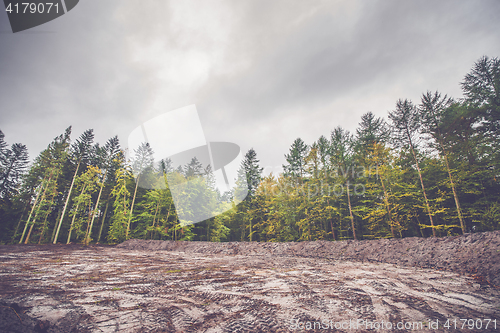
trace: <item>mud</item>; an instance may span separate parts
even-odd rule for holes
[[[464,236],[433,238],[421,238],[417,237],[398,239],[387,239],[356,241],[352,240],[335,242],[325,241],[285,243],[255,243],[243,242],[221,243],[130,240],[118,245],[118,248],[153,251],[162,250],[195,253],[230,255],[257,255],[294,256],[310,258],[319,258],[387,263],[412,267],[431,268],[472,275],[484,280],[493,285],[500,286],[500,231],[469,234]]]
[[[333,242],[276,243],[204,243],[139,241],[132,240],[115,247],[99,246],[0,246],[0,332],[292,332],[299,322],[305,326],[317,322],[344,325],[345,329],[318,329],[319,332],[384,332],[390,329],[376,329],[376,323],[407,324],[417,323],[416,329],[398,331],[442,332],[445,321],[458,319],[457,332],[500,332],[500,291],[497,287],[500,232],[493,232],[453,238]],[[474,319],[474,325],[483,324],[482,328],[461,327],[461,319]],[[346,323],[358,323],[359,319],[365,321],[355,329],[346,328]],[[496,330],[492,323],[485,329],[488,319],[497,320]],[[433,322],[442,325],[437,330],[430,326]],[[375,326],[366,326],[366,321]]]

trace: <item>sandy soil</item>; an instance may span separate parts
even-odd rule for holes
[[[130,241],[116,247],[98,246],[0,246],[0,332],[287,332],[323,321],[323,328],[318,332],[384,332],[395,331],[396,326],[417,324],[416,329],[399,331],[442,332],[447,319],[458,319],[456,332],[500,332],[500,290],[492,284],[499,250],[499,232],[472,235],[450,239],[434,240],[434,250],[407,247],[416,239],[366,242],[324,242],[269,244],[229,243],[222,244],[204,243]],[[457,253],[476,253],[475,257],[463,258],[461,266],[457,258],[461,255],[435,256],[444,248],[454,247]],[[426,263],[432,267],[445,266],[446,270],[417,267],[422,260],[411,251],[435,253]],[[484,324],[482,329],[463,327],[460,319],[474,319],[474,325]],[[488,263],[487,256],[492,264],[480,274],[472,262]],[[385,263],[395,257],[410,264]],[[497,320],[495,330],[492,323],[485,329],[488,319]],[[379,253],[368,253],[370,249],[379,248]],[[487,249],[479,254],[476,248]],[[407,258],[397,251],[405,251]],[[359,255],[348,254],[355,250]],[[394,330],[388,330],[389,322]]]

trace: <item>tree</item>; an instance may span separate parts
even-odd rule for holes
[[[204,170],[203,166],[198,160],[196,157],[193,157],[189,163],[184,167],[184,174],[187,179],[202,175],[204,174]]]
[[[370,228],[375,237],[387,237],[386,232],[386,226],[389,225],[390,236],[394,238],[397,231],[402,237],[402,226],[397,216],[394,212],[395,203],[393,202],[395,197],[391,187],[399,182],[400,171],[394,166],[394,157],[391,150],[381,143],[374,143],[371,153],[366,157],[370,165],[375,165],[375,168],[371,167],[366,169],[366,175],[370,178],[366,185],[367,189],[367,193],[365,201],[370,203],[370,208],[367,213],[370,223]],[[382,203],[378,198],[382,197]]]
[[[97,188],[102,187],[102,183],[99,180],[99,176],[103,172],[98,167],[88,166],[87,171],[78,177],[76,181],[76,188],[81,193],[73,198],[75,208],[73,210],[69,215],[73,217],[71,223],[66,244],[69,244],[71,239],[72,230],[76,231],[77,238],[85,234],[84,242],[87,246],[90,240],[88,235],[91,228],[91,222],[95,213],[95,209],[92,208],[93,204],[92,199],[93,194],[97,191]],[[86,220],[87,222],[85,231],[81,230]]]
[[[421,186],[426,208],[431,225],[433,236],[436,237],[436,232],[432,214],[420,167],[418,158],[416,152],[416,136],[418,135],[421,125],[418,111],[411,101],[407,100],[408,99],[402,100],[401,99],[397,101],[395,110],[389,113],[389,117],[392,121],[396,145],[402,147],[409,147],[415,163]]]
[[[500,59],[496,57],[490,58],[483,56],[475,63],[470,73],[465,76],[464,80],[461,84],[467,102],[475,107],[479,108],[480,113],[485,122],[483,125],[484,129],[496,137],[500,136]]]
[[[355,143],[351,134],[347,131],[340,127],[336,127],[331,134],[331,163],[337,171],[338,177],[341,182],[345,184],[348,207],[353,237],[356,241],[358,239],[356,231],[356,227],[354,219],[352,204],[351,202],[350,183],[354,176],[354,149]],[[338,172],[340,169],[340,175]]]
[[[29,162],[29,158],[27,148],[24,144],[14,143],[6,155],[6,164],[4,168],[3,167],[2,181],[0,185],[0,196],[5,198],[14,195],[16,192],[16,188],[19,182],[21,177],[24,173],[26,169]]]
[[[95,163],[99,167],[105,171],[101,173],[100,187],[98,197],[95,205],[94,212],[98,211],[101,196],[109,173],[113,179],[115,172],[119,166],[123,154],[120,148],[118,137],[116,136],[109,139],[108,140],[102,149],[98,145],[95,149],[97,159]],[[93,213],[89,228],[85,237],[85,244],[88,245],[92,231],[94,220],[97,214]],[[106,200],[106,207],[103,218],[98,240],[100,239],[108,204]]]
[[[373,148],[374,144],[386,142],[389,137],[389,132],[386,125],[385,121],[381,118],[376,118],[372,112],[368,112],[361,116],[361,121],[358,125],[356,132],[357,140],[357,150],[368,151]]]
[[[6,236],[10,231],[11,221],[18,215],[19,206],[24,207],[20,209],[20,217],[11,239],[15,238],[25,211],[29,206],[28,202],[23,203],[26,198],[26,192],[21,196],[18,195],[22,184],[22,178],[26,173],[28,162],[28,153],[25,145],[18,143],[13,144],[9,150],[7,144],[4,140],[4,134],[0,129],[0,219],[0,234]],[[0,236],[0,241],[4,238]]]
[[[19,243],[23,242],[22,241],[28,226],[30,226],[28,233],[24,241],[24,245],[28,243],[36,222],[40,220],[40,219],[44,220],[44,224],[42,228],[41,233],[40,240],[42,239],[45,229],[47,218],[50,211],[54,196],[57,194],[56,187],[57,183],[57,179],[60,174],[60,169],[54,168],[56,167],[52,167],[48,170],[49,175],[42,181],[39,194],[41,194],[40,199],[35,202],[32,212],[29,217],[27,221],[22,235]]]
[[[430,134],[437,144],[440,153],[445,163],[448,174],[458,216],[463,235],[466,231],[465,223],[463,219],[458,196],[452,174],[449,161],[448,154],[445,148],[445,139],[442,132],[442,128],[444,124],[445,112],[453,103],[453,100],[446,95],[442,97],[440,93],[436,91],[433,95],[429,90],[427,93],[422,96],[421,104],[419,109],[425,133]]]
[[[251,216],[251,212],[253,208],[253,202],[257,188],[261,180],[263,168],[259,167],[259,160],[257,159],[255,150],[252,147],[245,155],[244,159],[242,163],[242,169],[246,178],[246,182],[248,191],[247,195],[245,199],[246,204],[238,206],[242,208],[245,206],[245,210],[250,210],[250,214],[247,214],[245,220],[247,220],[249,224],[249,240],[252,241],[253,239],[253,235],[252,224],[253,216]]]
[[[130,226],[133,214],[134,206],[137,194],[138,186],[142,178],[147,178],[148,172],[150,173],[153,171],[154,153],[152,149],[148,143],[142,143],[135,151],[134,149],[135,155],[134,159],[132,163],[132,168],[134,175],[136,179],[136,185],[134,191],[130,208],[130,212],[128,216],[128,220],[126,232],[126,239],[129,239]]]
[[[301,138],[297,138],[293,143],[288,154],[285,155],[285,158],[288,164],[283,166],[285,175],[290,176],[293,178],[302,178],[304,175],[305,158],[306,158],[309,148],[308,147]]]
[[[262,174],[263,168],[259,166],[259,161],[256,154],[255,150],[251,147],[245,155],[242,164],[242,166],[246,176],[246,182],[248,186],[248,198],[249,202],[255,195],[256,190],[262,178]]]
[[[49,144],[47,148],[38,155],[25,178],[27,190],[29,194],[37,192],[37,194],[24,228],[23,232],[21,236],[20,243],[22,242],[28,226],[31,226],[30,231],[32,230],[39,212],[52,207],[44,207],[49,204],[52,205],[52,195],[56,195],[55,190],[51,188],[58,185],[58,181],[63,171],[64,163],[67,158],[67,149],[69,145],[71,130],[69,126],[65,131],[65,133],[58,136]],[[29,195],[27,200],[31,205],[31,195]]]
[[[114,207],[114,212],[108,234],[107,238],[109,242],[120,242],[126,240],[128,236],[127,232],[130,210],[130,193],[127,187],[127,183],[133,179],[133,174],[128,166],[125,165],[116,171],[116,183],[110,195],[114,198],[113,209]]]
[[[77,176],[80,169],[81,164],[86,162],[89,158],[93,144],[94,136],[93,129],[89,129],[84,132],[76,141],[72,146],[72,158],[76,165],[75,171],[73,175],[71,183],[62,212],[60,219],[56,227],[56,231],[55,236],[53,240],[53,244],[56,244],[59,234],[60,230],[68,205],[72,192],[75,180]]]

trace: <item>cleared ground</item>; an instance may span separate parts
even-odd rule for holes
[[[132,241],[119,247],[94,246],[85,248],[78,246],[0,246],[0,332],[273,332],[290,332],[300,324],[304,329],[316,322],[324,321],[323,326],[337,324],[338,330],[333,327],[329,331],[349,332],[392,331],[384,329],[375,330],[361,324],[357,329],[342,329],[340,325],[361,320],[370,322],[374,325],[390,322],[394,328],[399,324],[423,323],[414,332],[443,332],[443,328],[436,330],[428,326],[438,320],[440,325],[458,318],[457,327],[453,332],[500,332],[500,290],[487,282],[485,277],[460,274],[448,271],[391,264],[320,257],[305,257],[299,254],[291,255],[290,249],[297,244],[286,245],[232,244],[218,245],[168,242],[169,246],[184,247],[184,251],[151,250],[165,243]],[[458,319],[475,319],[474,330],[470,329]],[[258,249],[243,256],[235,246],[240,249],[246,246]],[[312,242],[309,247],[318,249],[327,246],[326,242]],[[497,320],[495,331],[492,321],[485,330],[487,319]],[[482,320],[482,328],[478,329],[478,320]]]

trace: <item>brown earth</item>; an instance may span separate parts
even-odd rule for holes
[[[387,323],[398,325],[417,323],[417,332],[443,332],[446,321],[457,319],[457,329],[449,330],[456,332],[500,332],[500,251],[500,231],[446,238],[414,238],[365,241],[278,243],[222,243],[131,240],[117,246],[0,246],[0,332],[293,332],[298,321],[304,329],[324,320],[322,332],[389,332]],[[361,320],[358,329],[340,328],[350,322]],[[465,323],[459,319],[473,319],[473,330]],[[433,329],[430,323],[439,323],[440,329]],[[374,329],[383,322],[385,329]]]

